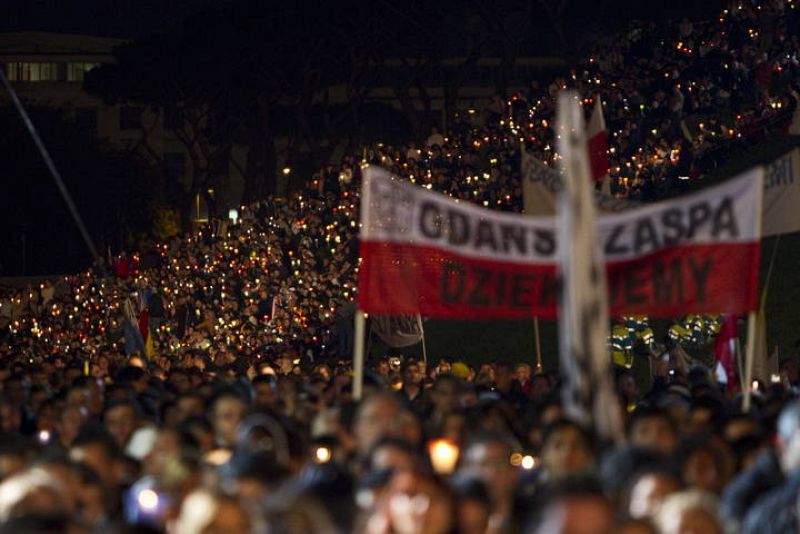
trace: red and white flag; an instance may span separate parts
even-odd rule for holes
[[[596,181],[602,180],[609,173],[609,164],[607,151],[608,147],[608,132],[603,115],[602,100],[598,94],[595,98],[595,104],[587,128],[587,139],[592,179]]]
[[[738,319],[736,315],[727,315],[721,327],[715,343],[715,353],[718,364],[724,374],[727,390],[730,391],[736,388],[736,350],[738,335]]]
[[[489,210],[423,189],[395,177],[382,168],[371,166],[364,171],[361,216],[359,287],[359,309],[374,314],[420,314],[427,317],[460,318],[494,318],[555,317],[557,300],[556,261],[559,249],[554,217],[530,217]],[[672,317],[690,313],[746,313],[757,308],[760,239],[756,222],[760,215],[760,192],[763,170],[758,167],[724,183],[684,197],[598,217],[597,235],[605,259],[611,316],[638,315]]]

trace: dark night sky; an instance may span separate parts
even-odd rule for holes
[[[57,31],[119,37],[135,37],[168,29],[177,24],[186,16],[208,7],[236,3],[234,0],[9,0],[0,0],[0,31],[33,30]],[[621,20],[619,14],[624,13],[626,18],[649,18],[653,19],[672,18],[688,15],[694,17],[713,16],[719,9],[723,2],[716,0],[699,2],[695,0],[607,0],[606,21],[593,21],[613,26]],[[572,0],[569,4],[574,16],[579,17],[585,5],[597,5],[599,0]],[[280,3],[273,0],[263,0],[275,4],[275,9],[280,9]]]
[[[232,3],[232,0],[35,0],[0,0],[0,31],[33,30],[54,31],[117,37],[135,37],[168,29],[181,21],[184,16],[211,6],[216,6]]]

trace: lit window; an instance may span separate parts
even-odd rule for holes
[[[98,66],[98,63],[80,62],[72,62],[67,64],[67,81],[79,82],[84,81],[85,73]]]
[[[10,81],[32,82],[51,81],[59,81],[64,79],[64,64],[52,62],[16,62],[7,64],[7,75]]]

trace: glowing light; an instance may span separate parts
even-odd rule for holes
[[[526,470],[533,469],[536,465],[536,460],[533,456],[529,455],[524,455],[521,460],[521,467]]]
[[[454,472],[459,456],[459,449],[457,445],[450,440],[444,439],[437,439],[431,441],[428,446],[431,463],[435,471],[440,474],[448,474]]]
[[[315,451],[315,461],[320,464],[329,462],[332,457],[332,452],[330,448],[323,446],[319,446]]]
[[[145,489],[138,493],[137,501],[141,509],[148,511],[154,511],[158,507],[159,501],[159,496],[154,490],[150,489]]]

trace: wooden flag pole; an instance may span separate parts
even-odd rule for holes
[[[735,341],[735,355],[734,359],[736,360],[741,392],[744,393],[747,388],[745,378],[746,380],[746,375],[744,369],[744,361],[745,357],[741,347],[741,343],[739,338],[737,334]],[[737,333],[738,331],[738,317],[737,319]]]
[[[353,363],[353,383],[352,387],[353,395],[353,399],[357,401],[361,399],[363,390],[364,360],[364,351],[365,345],[364,341],[365,327],[365,313],[359,310],[355,313],[355,333]]]
[[[743,392],[742,409],[745,413],[749,412],[751,406],[752,390],[752,379],[756,345],[756,341],[757,311],[751,311],[748,315],[747,335],[745,361],[745,388]],[[762,229],[762,213],[764,170],[762,166],[758,173],[758,185],[756,197],[755,216],[755,234],[758,239],[761,239]]]

